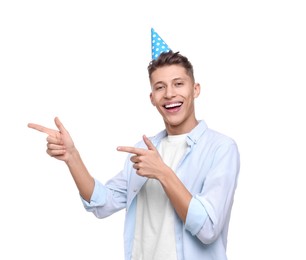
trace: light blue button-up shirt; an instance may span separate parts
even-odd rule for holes
[[[208,128],[203,119],[187,136],[188,147],[186,153],[182,158],[177,167],[176,174],[193,196],[189,206],[185,225],[177,215],[175,219],[175,228],[176,244],[178,260],[227,260],[226,250],[228,230],[231,210],[239,172],[240,164],[238,148],[234,140],[222,134]],[[126,207],[124,238],[125,260],[131,259],[136,216],[137,195],[147,178],[137,175],[128,154],[123,170],[104,185],[96,179],[93,193],[89,203],[82,199],[85,209],[99,218],[104,218]],[[162,139],[168,133],[164,130],[150,139],[157,148]],[[135,145],[146,149],[145,142],[141,141]]]

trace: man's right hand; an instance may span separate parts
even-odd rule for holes
[[[70,156],[76,149],[74,145],[74,143],[68,131],[66,130],[61,122],[58,117],[55,117],[54,122],[55,120],[55,125],[57,126],[58,130],[51,129],[38,124],[30,123],[29,122],[28,127],[47,134],[48,135],[47,140],[47,151],[46,151],[51,157],[55,157],[56,159],[64,161],[67,163],[69,160]]]

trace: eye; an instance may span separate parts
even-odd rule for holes
[[[180,81],[178,82],[176,82],[175,85],[176,87],[180,87],[184,85],[184,82]]]
[[[165,87],[162,85],[158,85],[156,86],[155,86],[154,90],[155,88],[155,91],[161,90]]]

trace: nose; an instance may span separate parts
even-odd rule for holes
[[[175,94],[175,90],[173,86],[167,86],[165,89],[164,97],[168,99],[173,98],[171,97],[175,97],[176,93]]]

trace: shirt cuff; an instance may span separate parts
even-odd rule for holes
[[[185,224],[185,228],[190,231],[192,235],[196,235],[200,231],[204,224],[208,216],[206,211],[202,203],[197,199],[193,197],[190,202],[188,210]]]
[[[93,192],[91,197],[90,202],[88,202],[81,197],[82,202],[85,208],[85,209],[89,209],[93,207],[102,206],[106,203],[106,201],[107,191],[104,185],[95,179],[95,184]]]

